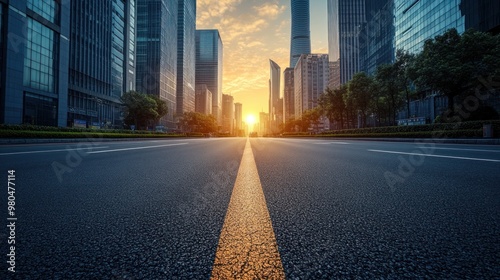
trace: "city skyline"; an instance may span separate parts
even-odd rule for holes
[[[267,113],[269,93],[269,59],[273,60],[284,69],[289,65],[290,55],[291,11],[290,0],[260,1],[247,2],[239,0],[198,0],[197,5],[197,29],[218,29],[224,44],[224,58],[223,93],[233,95],[236,102],[243,103],[243,120],[251,113],[257,118],[262,110]],[[327,18],[326,1],[310,1],[310,14],[318,16],[311,16],[311,53],[328,53]],[[283,97],[283,86],[280,87],[280,97]],[[283,75],[281,75],[281,84],[283,85]],[[255,12],[249,13],[250,10]]]

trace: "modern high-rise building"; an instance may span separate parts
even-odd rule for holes
[[[340,67],[340,83],[344,84],[351,80],[354,74],[360,71],[360,32],[363,25],[366,21],[365,12],[365,0],[328,0],[328,22],[329,44],[329,49],[330,61],[339,61]]]
[[[174,117],[176,113],[177,83],[177,32],[178,0],[172,0],[167,1],[161,0],[137,0],[137,40],[136,63],[136,87],[138,91],[158,96],[162,100],[166,102],[168,109],[168,114],[160,120],[160,124],[174,129],[176,125]]]
[[[222,111],[223,117],[222,128],[222,132],[231,134],[232,136],[234,132],[234,119],[235,115],[234,110],[234,97],[230,95],[223,94]]]
[[[268,114],[264,112],[260,112],[259,115],[259,123],[257,131],[260,136],[261,136],[265,135],[269,133],[269,126],[268,128],[269,122],[269,114]],[[249,130],[251,130],[250,127]]]
[[[270,68],[269,91],[269,112],[270,126],[271,130],[277,130],[278,126],[282,121],[282,117],[281,116],[283,112],[283,108],[279,106],[280,92],[281,72],[281,68],[277,63],[270,59]]]
[[[329,61],[328,54],[303,54],[300,58],[294,70],[295,109],[295,119],[300,119],[304,111],[312,109],[318,106],[318,97],[328,88],[329,80]]]
[[[176,101],[177,109],[177,115],[180,116],[185,112],[191,112],[195,110],[195,79],[196,49],[195,35],[196,27],[196,0],[178,0],[178,35],[177,58],[177,97]]]
[[[370,75],[374,75],[379,65],[393,63],[395,59],[394,39],[395,37],[394,14],[394,0],[374,0],[366,2],[365,11],[367,23],[363,24],[359,37],[360,45],[360,70]]]
[[[112,1],[71,1],[71,22],[69,68],[68,107],[67,115],[68,126],[100,128],[122,126],[121,105],[120,98],[125,91],[135,90],[135,0],[114,0]]]
[[[500,1],[496,0],[462,0],[460,4],[460,9],[465,17],[465,23],[466,29],[473,28],[473,29],[485,32],[489,32],[493,34],[500,34]]]
[[[196,87],[195,104],[195,111],[202,114],[207,115],[211,115],[212,113],[212,94],[208,89],[206,85],[202,84]]]
[[[290,59],[290,67],[293,68],[302,54],[307,54],[311,53],[310,26],[310,15],[309,0],[291,0],[291,36]]]
[[[67,126],[67,102],[70,25],[70,5],[72,1],[36,0],[17,0],[15,1],[0,1],[0,43],[0,123],[13,124],[27,124],[51,126]]]
[[[212,114],[215,116],[218,123],[222,125],[222,86],[223,64],[223,44],[218,30],[196,30],[196,88],[199,85],[205,84],[210,92],[212,93]]]
[[[241,132],[243,129],[243,121],[242,108],[242,104],[240,103],[235,103],[234,105],[234,109],[235,117],[234,115],[235,121],[235,134],[238,136],[244,136],[244,131],[243,133]]]
[[[294,68],[286,68],[284,72],[283,71],[284,79],[284,93],[283,98],[284,108],[284,121],[285,123],[289,121],[294,119],[295,107],[295,103],[294,80]]]

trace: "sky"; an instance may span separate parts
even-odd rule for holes
[[[197,0],[197,29],[218,29],[224,46],[223,53],[223,93],[233,95],[235,102],[242,103],[244,120],[250,113],[257,117],[260,111],[268,112],[269,81],[270,69],[269,59],[275,61],[281,68],[281,73],[289,66],[291,19],[290,0]],[[310,0],[311,30],[311,47],[312,53],[328,53],[327,22],[327,8],[326,0]],[[280,92],[283,97],[283,80]]]

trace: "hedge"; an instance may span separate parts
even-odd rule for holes
[[[148,133],[150,134],[142,133],[129,133],[118,133],[98,132],[94,131],[90,132],[70,132],[48,131],[14,130],[0,130],[0,138],[159,138],[182,137],[187,136],[183,134],[168,134]]]

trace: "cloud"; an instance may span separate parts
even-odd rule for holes
[[[254,10],[256,10],[258,14],[258,15],[266,17],[275,18],[280,14],[286,9],[286,6],[280,6],[277,4],[266,3],[262,5],[254,7]]]

